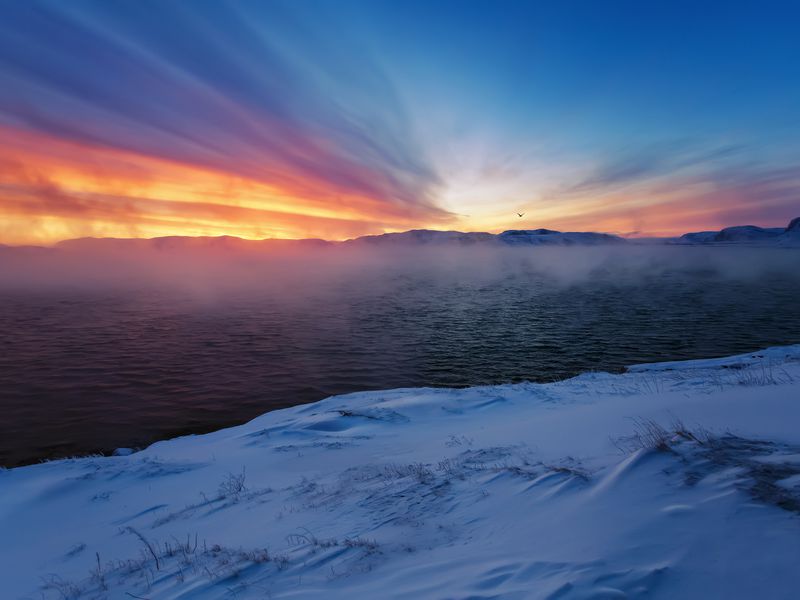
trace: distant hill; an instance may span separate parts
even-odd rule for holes
[[[511,246],[555,245],[564,246],[611,244],[623,244],[627,241],[615,235],[590,232],[560,232],[546,229],[526,230],[511,230],[500,233],[445,231],[420,229],[403,232],[364,236],[340,242],[332,242],[320,239],[277,239],[249,240],[230,236],[208,237],[171,236],[155,238],[81,238],[63,241],[56,244],[54,249],[79,252],[90,252],[99,251],[115,253],[133,251],[205,251],[256,252],[264,250],[281,250],[288,251],[329,247],[407,247],[430,246],[471,246],[478,245]]]
[[[471,232],[445,231],[421,229],[397,233],[390,233],[364,236],[345,241],[344,245],[353,246],[368,245],[372,246],[413,245],[469,245],[495,243],[497,236],[493,234],[481,232]]]
[[[686,245],[741,244],[787,246],[800,246],[800,217],[794,219],[784,228],[766,228],[750,225],[728,227],[718,231],[707,231],[688,233],[681,236],[671,243]]]
[[[618,236],[604,233],[588,232],[562,232],[545,229],[537,229],[535,230],[509,230],[502,233],[497,236],[502,243],[515,246],[536,245],[558,245],[562,246],[585,245],[590,246],[612,244],[625,244],[626,240]]]
[[[794,219],[784,228],[766,228],[750,225],[728,227],[718,231],[704,231],[687,233],[677,238],[636,238],[626,239],[613,234],[593,232],[562,232],[545,228],[508,230],[501,233],[446,231],[421,229],[402,232],[363,236],[341,242],[335,242],[318,239],[273,239],[251,240],[230,236],[208,237],[172,236],[153,238],[82,238],[63,241],[50,248],[31,246],[7,246],[0,243],[0,254],[60,250],[82,252],[99,252],[160,251],[259,252],[265,250],[284,252],[313,249],[341,247],[364,247],[475,246],[583,246],[622,245],[630,243],[697,245],[737,245],[800,246],[800,217]]]
[[[561,246],[615,244],[622,244],[626,242],[623,238],[609,234],[589,232],[562,232],[546,229],[536,229],[534,230],[510,230],[497,234],[481,232],[469,232],[426,230],[413,230],[405,232],[360,237],[344,243],[350,245],[377,245],[384,246],[402,245],[406,246],[421,245],[467,245],[484,244],[512,246],[555,245]]]
[[[202,251],[211,250],[215,251],[248,252],[268,249],[273,250],[287,250],[330,246],[332,242],[319,239],[274,239],[252,240],[229,236],[220,236],[216,237],[204,236],[193,237],[189,236],[167,236],[155,238],[81,238],[62,241],[54,246],[58,249],[77,251],[90,251],[101,248],[106,251],[117,252],[123,252],[131,250],[180,251]]]

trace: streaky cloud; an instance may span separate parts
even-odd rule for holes
[[[296,195],[359,196],[401,206],[423,218],[445,218],[447,213],[436,207],[432,196],[440,180],[409,133],[411,129],[394,88],[378,66],[329,31],[297,20],[289,9],[274,3],[110,3],[83,1],[71,3],[43,2],[7,4],[0,28],[0,121],[68,140],[106,146],[210,168],[286,188]]]
[[[706,148],[695,140],[681,139],[683,140],[669,140],[638,147],[630,147],[610,152],[608,156],[587,175],[576,183],[572,183],[555,192],[555,195],[564,196],[603,193],[620,189],[630,185],[667,176],[685,175],[691,171],[699,171],[716,170],[722,165],[741,156],[745,148],[741,145],[729,144]]]

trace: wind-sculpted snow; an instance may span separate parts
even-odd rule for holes
[[[130,455],[63,460],[0,472],[0,528],[5,540],[0,570],[4,597],[57,599],[390,598],[591,598],[605,597],[704,598],[795,598],[798,587],[796,566],[800,560],[800,401],[800,344],[727,358],[631,367],[625,374],[588,373],[566,381],[457,389],[422,388],[357,393],[270,413],[239,427],[159,443]]]

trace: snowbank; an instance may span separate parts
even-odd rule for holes
[[[0,472],[0,529],[3,539],[0,573],[4,598],[199,598],[602,598],[643,596],[661,598],[797,598],[800,580],[800,356],[800,345],[729,358],[632,367],[626,374],[589,373],[567,381],[462,389],[411,389],[353,394],[267,414],[241,427],[163,442],[131,455],[64,460]]]

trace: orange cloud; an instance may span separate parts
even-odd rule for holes
[[[387,202],[359,195],[346,195],[330,190],[325,181],[310,179],[299,185],[277,185],[196,166],[119,150],[62,140],[0,125],[0,211],[3,215],[0,236],[5,243],[49,243],[78,236],[149,237],[164,235],[232,235],[247,238],[279,237],[284,238],[319,237],[342,239],[368,233],[401,230],[446,219],[445,213],[433,215],[414,206]]]

